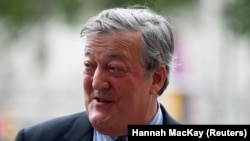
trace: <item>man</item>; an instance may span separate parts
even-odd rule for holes
[[[81,32],[81,36],[86,37],[86,42],[84,50],[84,54],[83,85],[84,91],[86,112],[82,112],[64,117],[57,118],[20,131],[16,137],[16,141],[59,141],[63,140],[68,141],[113,141],[118,137],[122,136],[127,138],[128,125],[139,124],[179,124],[166,111],[157,99],[161,95],[168,85],[169,74],[171,69],[171,62],[174,51],[173,35],[169,23],[162,17],[149,9],[140,7],[141,8],[114,8],[103,11],[96,16],[88,20]]]

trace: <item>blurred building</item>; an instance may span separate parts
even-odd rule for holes
[[[175,106],[181,113],[183,121],[187,123],[203,124],[240,124],[249,123],[250,112],[246,109],[249,107],[249,83],[250,71],[249,40],[242,38],[233,36],[225,26],[225,20],[223,16],[222,11],[227,1],[223,0],[218,1],[214,0],[208,1],[204,0],[200,0],[200,6],[190,15],[183,14],[177,22],[176,30],[178,30],[177,45],[178,52],[177,57],[177,70],[173,73],[172,86],[170,91],[176,92],[177,90],[177,95],[182,94],[182,97],[171,96],[171,92],[168,97],[176,99],[178,104],[180,100],[184,102]]]

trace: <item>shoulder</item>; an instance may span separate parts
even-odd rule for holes
[[[47,131],[55,128],[59,129],[63,129],[67,128],[72,125],[75,121],[76,120],[80,117],[85,117],[83,116],[87,114],[83,112],[79,113],[77,113],[69,115],[64,116],[51,119],[40,123],[32,126],[27,129],[28,130],[40,129],[42,130],[46,129]]]
[[[31,141],[35,140],[40,141],[46,140],[49,141],[49,139],[54,140],[59,140],[63,138],[65,134],[67,134],[71,128],[77,124],[76,122],[80,122],[78,123],[81,124],[85,124],[81,122],[88,122],[88,120],[87,116],[85,112],[80,112],[82,113],[78,113],[65,116],[59,117],[46,121],[40,123],[32,126],[31,127],[20,130],[17,136],[17,137],[16,141],[23,141],[27,139],[29,139],[26,141]]]

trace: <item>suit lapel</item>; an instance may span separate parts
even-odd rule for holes
[[[163,117],[163,124],[166,125],[170,124],[174,125],[178,124],[176,125],[180,124],[180,123],[171,117],[167,112],[163,105],[160,105],[161,111],[162,109]]]
[[[92,127],[88,118],[85,112],[82,114],[80,114],[80,115],[76,120],[72,122],[72,126],[65,136],[65,138],[64,136],[65,141],[93,141],[93,127]],[[161,111],[162,109],[163,117],[163,124],[180,124],[170,116],[162,105],[160,105]]]
[[[81,114],[72,124],[72,128],[69,131],[65,136],[65,141],[92,141],[93,139],[93,127],[92,127],[86,114],[87,113],[85,113]]]

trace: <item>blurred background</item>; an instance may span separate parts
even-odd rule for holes
[[[82,88],[82,65],[84,40],[80,37],[80,30],[86,20],[100,11],[111,7],[138,4],[148,6],[166,17],[172,25],[174,31],[176,47],[175,60],[175,68],[171,73],[170,84],[164,94],[159,99],[167,108],[172,116],[183,123],[192,124],[250,124],[250,86],[250,44],[249,40],[250,34],[250,1],[245,0],[125,0],[53,0],[0,0],[0,141],[13,141],[18,130],[48,119],[85,110]]]

